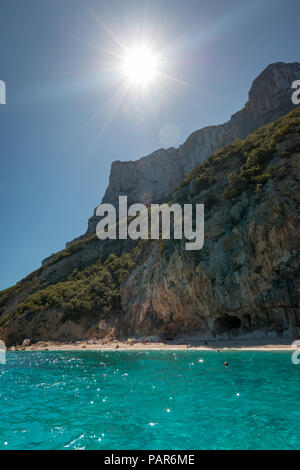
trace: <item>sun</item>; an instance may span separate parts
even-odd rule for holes
[[[157,69],[158,63],[155,55],[153,51],[149,48],[144,46],[140,46],[126,52],[123,63],[123,71],[125,76],[129,82],[133,85],[141,87],[145,87],[153,83],[158,73]]]

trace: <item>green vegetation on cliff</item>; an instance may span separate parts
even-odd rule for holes
[[[127,253],[119,257],[111,253],[104,263],[98,262],[81,270],[76,269],[64,280],[39,291],[27,297],[25,301],[20,304],[17,309],[17,313],[22,313],[29,311],[32,313],[53,308],[61,309],[64,314],[68,315],[72,315],[84,312],[101,311],[104,315],[116,308],[120,309],[119,302],[119,288],[122,281],[127,278],[136,265],[134,260],[133,253],[129,254]]]
[[[0,293],[0,327],[17,316],[23,314],[32,314],[53,309],[60,310],[64,318],[75,318],[80,315],[94,312],[104,317],[111,312],[121,311],[119,291],[120,285],[136,266],[136,260],[145,247],[145,241],[141,241],[132,251],[118,256],[114,253],[109,254],[104,263],[100,260],[89,266],[75,270],[60,282],[48,285],[39,281],[37,274],[43,272],[43,267],[36,271],[12,287]],[[21,294],[24,290],[28,290],[28,295],[6,311],[7,305]]]
[[[214,174],[219,166],[221,167],[233,156],[238,156],[241,160],[241,165],[238,172],[232,171],[228,178],[229,186],[225,194],[226,197],[235,197],[250,186],[256,187],[257,184],[262,184],[272,177],[272,173],[265,170],[270,160],[282,142],[300,131],[300,107],[296,109],[274,122],[270,124],[263,126],[243,140],[239,139],[232,144],[220,149],[214,154],[210,156],[200,165],[194,168],[185,178],[182,182],[179,188],[186,187],[193,179],[197,182],[199,191],[209,188],[215,181]],[[287,157],[290,151],[281,150],[281,155]]]

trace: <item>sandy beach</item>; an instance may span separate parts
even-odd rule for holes
[[[165,342],[130,341],[119,341],[115,340],[111,341],[99,340],[95,339],[93,340],[77,341],[73,343],[41,342],[36,343],[25,346],[19,346],[8,348],[11,351],[25,350],[30,351],[38,351],[47,350],[55,351],[90,350],[96,351],[99,350],[200,350],[213,350],[245,350],[268,351],[291,351],[296,348],[291,346],[295,338],[289,338],[255,339],[212,340],[196,340],[192,338],[186,338]]]

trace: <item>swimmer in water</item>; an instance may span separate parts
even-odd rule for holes
[[[224,364],[225,367],[228,367],[228,361],[225,361]]]

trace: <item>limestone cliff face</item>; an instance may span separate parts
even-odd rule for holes
[[[208,189],[204,189],[193,196],[192,185],[184,187],[179,193],[189,202],[214,201],[205,205],[205,241],[203,249],[198,252],[186,252],[182,241],[154,242],[144,258],[121,287],[122,304],[125,314],[124,323],[127,333],[154,334],[164,331],[166,337],[171,338],[179,334],[197,332],[198,336],[205,338],[217,336],[246,335],[253,337],[265,337],[269,335],[284,335],[297,337],[300,333],[300,288],[299,269],[300,227],[299,223],[300,197],[300,153],[294,151],[286,156],[278,150],[272,157],[267,169],[272,175],[265,184],[242,192],[234,201],[224,199],[222,195],[227,184],[227,177],[233,168],[239,169],[243,161],[240,155],[233,155],[226,164],[216,165],[214,172],[217,182]],[[300,147],[300,134],[276,148]]]
[[[277,63],[268,66],[254,81],[249,93],[249,99],[242,110],[233,115],[229,121],[222,125],[206,127],[191,134],[183,145],[178,148],[160,149],[148,156],[135,161],[126,162],[116,161],[112,164],[109,184],[102,201],[116,203],[120,194],[128,195],[129,202],[146,202],[159,201],[169,196],[172,191],[193,167],[203,162],[206,157],[216,152],[219,148],[227,145],[239,138],[244,138],[262,125],[271,122],[290,111],[293,107],[291,99],[292,91],[291,86],[292,82],[300,77],[300,63],[287,64]]]
[[[108,187],[101,202],[107,202],[117,205],[119,195],[127,195],[129,203],[141,202],[147,204],[163,200],[169,197],[172,191],[183,179],[192,168],[204,161],[206,157],[214,153],[220,148],[225,146],[240,138],[244,138],[262,125],[273,121],[293,109],[291,98],[293,91],[291,87],[292,82],[300,78],[300,63],[276,63],[268,66],[254,81],[249,93],[249,98],[243,109],[232,116],[230,120],[223,125],[209,126],[192,133],[184,143],[178,148],[160,149],[147,156],[134,161],[116,161],[112,164]],[[89,219],[87,235],[94,233],[98,219],[95,215],[95,211],[93,216]]]

